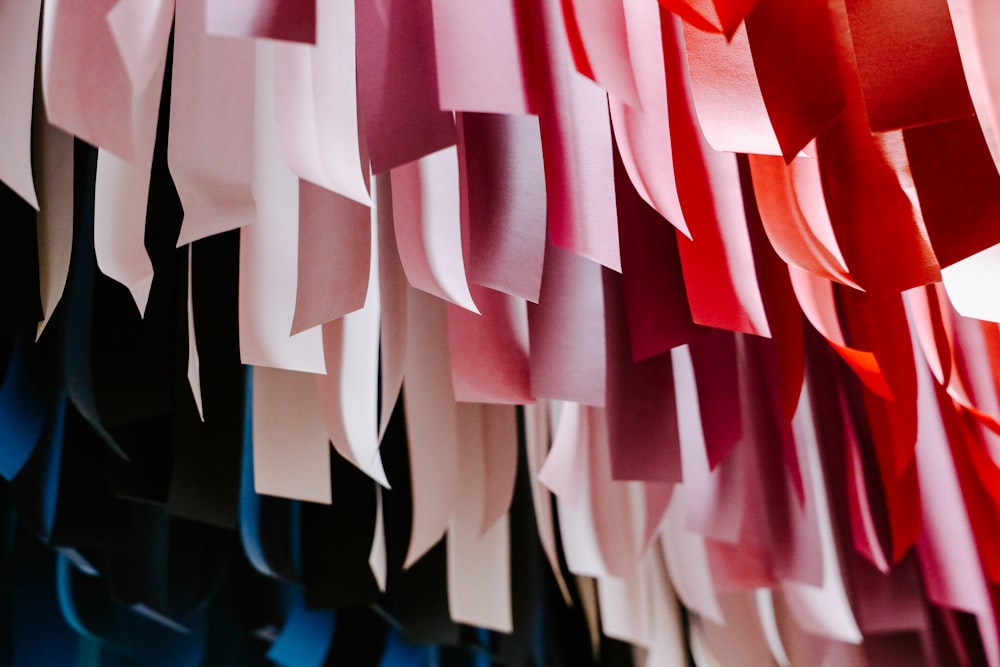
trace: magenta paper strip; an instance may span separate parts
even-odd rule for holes
[[[601,267],[593,262],[550,245],[546,252],[545,269],[539,302],[528,306],[532,395],[536,397],[556,398],[591,405],[604,405],[606,396],[606,362],[604,326],[604,308],[601,281]]]
[[[462,187],[462,214],[467,217],[469,244],[469,277],[475,283],[534,302],[538,302],[546,238],[546,196],[542,150],[537,117],[463,113],[458,115],[460,176]]]
[[[207,0],[207,13],[204,17],[208,34],[229,37],[266,38],[312,44],[316,42],[317,22],[317,0]]]
[[[453,114],[440,109],[437,91],[437,78],[431,0],[372,0],[356,3],[357,70],[372,74],[358,79],[359,109],[373,173],[380,173],[438,151],[456,142]]]

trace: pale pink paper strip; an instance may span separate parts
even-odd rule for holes
[[[168,143],[168,165],[184,209],[184,218],[178,240],[178,247],[199,239],[241,227],[256,220],[256,207],[253,193],[255,122],[255,46],[251,41],[208,36],[205,32],[205,0],[177,0],[171,85],[170,123]]]
[[[686,490],[684,485],[676,485],[671,502],[665,517],[659,543],[664,555],[671,581],[678,596],[685,606],[702,616],[720,624],[724,622],[708,562],[708,556],[704,538],[685,527],[685,497]]]
[[[651,622],[656,631],[652,633],[651,641],[646,657],[645,667],[661,667],[665,665],[683,665],[686,659],[685,643],[680,615],[680,606],[670,582],[665,561],[661,549],[649,549],[643,562],[647,572],[647,580],[650,588],[651,604]]]
[[[756,667],[770,667],[776,665],[765,637],[752,592],[720,596],[720,603],[726,619],[726,625],[719,625],[707,620],[700,624],[703,634],[704,643],[702,647],[722,665],[729,667],[752,665]]]
[[[144,245],[147,203],[167,46],[174,9],[173,0],[160,0],[154,3],[131,0],[122,0],[107,14],[107,22],[128,75],[131,90],[132,152],[128,161],[102,148],[99,152],[95,191],[95,251],[98,267],[105,274],[128,288],[140,312],[144,313],[153,277],[153,268]],[[143,41],[136,41],[136,35],[143,35]]]
[[[545,163],[550,240],[554,245],[592,260],[617,271],[621,270],[614,185],[611,131],[605,90],[574,70],[560,3],[548,1],[542,3],[546,50],[551,69],[549,101],[551,105],[540,117],[543,142],[546,148]]]
[[[482,405],[482,415],[484,450],[484,458],[486,466],[486,473],[484,485],[484,499],[480,530],[483,534],[508,513],[514,495],[518,466],[518,433],[516,408],[512,406],[498,405]]]
[[[192,271],[193,255],[193,246],[189,245],[187,255],[186,300],[187,338],[188,351],[187,379],[200,419],[204,421],[203,399],[201,390],[200,363],[195,326],[193,299]]]
[[[524,300],[475,285],[468,286],[482,314],[477,314],[448,303],[448,333],[452,365],[452,374],[456,400],[471,402],[515,404],[524,404],[532,402],[528,353],[528,331],[526,306]]]
[[[307,181],[299,181],[299,222],[297,276],[294,314],[290,333],[295,334],[345,316],[364,307],[369,289],[369,270],[372,254],[372,209]]]
[[[315,379],[307,374],[262,367],[253,369],[253,443],[254,485],[257,493],[326,504],[331,503],[330,466],[330,448],[320,412],[316,391]]]
[[[432,0],[433,21],[439,104],[442,109],[509,114],[525,114],[530,112],[527,85],[523,69],[515,3],[508,0],[482,0],[474,3],[463,0]]]
[[[941,270],[943,283],[949,299],[957,312],[966,317],[1000,323],[1000,301],[997,297],[995,286],[1000,279],[1000,245],[995,245]]]
[[[667,112],[667,93],[663,62],[663,45],[658,5],[640,0],[625,0],[624,5],[629,44],[641,108],[630,105],[610,94],[609,100],[613,129],[622,160],[633,186],[641,197],[686,236],[690,237],[677,194]]]
[[[544,401],[534,405],[526,405],[524,409],[527,467],[529,473],[536,526],[540,542],[549,565],[565,602],[570,605],[570,594],[558,562],[551,497],[548,491],[539,480],[539,473],[547,452],[549,439],[548,426],[548,406]]]
[[[743,451],[737,446],[714,470],[710,469],[700,417],[694,371],[689,349],[686,345],[672,349],[671,356],[673,365],[683,472],[686,499],[684,503],[688,528],[708,537],[731,543],[738,541],[743,520],[743,504],[740,499],[744,497],[745,475],[740,472]]]
[[[42,83],[49,122],[97,147],[111,151],[125,160],[133,157],[133,106],[139,91],[133,90],[106,17],[119,0],[53,0],[44,3],[42,39]]]
[[[0,153],[0,180],[35,209],[40,208],[32,171],[31,133],[35,82],[35,69],[41,7],[41,0],[19,0],[0,3],[0,62],[4,63],[0,71],[0,142],[4,148]]]
[[[368,297],[364,308],[323,325],[324,353],[327,365],[327,375],[316,377],[325,426],[334,447],[340,454],[381,485],[389,487],[379,452],[378,380],[380,319],[377,251],[369,242],[367,251],[372,259],[369,266]],[[377,231],[367,224],[369,236]]]
[[[40,177],[36,183],[40,207],[37,219],[40,291],[44,318],[37,326],[36,337],[40,336],[51,317],[63,293],[68,275],[72,248],[74,204],[74,141],[72,137],[39,118],[35,125],[36,142],[39,146],[36,153],[36,168]],[[37,114],[42,112],[40,91],[37,92]]]
[[[384,513],[382,491],[381,487],[376,485],[375,489],[376,497],[376,514],[373,538],[368,563],[380,591],[384,593],[386,589],[387,579],[387,555],[385,539]]]
[[[379,277],[380,326],[381,406],[379,422],[379,440],[383,436],[398,398],[403,379],[406,351],[407,305],[406,296],[408,289],[406,277],[400,262],[394,232],[391,186],[389,174],[375,175],[376,217]]]
[[[318,0],[209,0],[205,17],[207,32],[212,35],[241,38],[257,37],[308,43],[316,43],[316,17]]]
[[[706,32],[684,23],[684,36],[692,85],[693,100],[700,126],[709,145],[718,151],[781,155],[781,150],[767,112],[754,68],[745,24],[741,24],[732,37]]]
[[[818,587],[791,581],[782,581],[782,591],[798,625],[807,632],[843,642],[856,644],[861,642],[862,637],[846,594],[836,538],[833,527],[819,452],[819,446],[806,382],[792,424],[802,466],[808,505],[812,506],[811,516],[818,522],[822,554],[822,584]]]
[[[456,506],[461,474],[459,467],[460,444],[457,408],[452,387],[447,341],[445,303],[426,293],[411,288],[407,295],[407,324],[405,378],[403,391],[410,458],[413,500],[413,517],[410,543],[404,565],[408,568],[434,546],[444,535]]]
[[[256,223],[241,228],[239,286],[239,323],[241,358],[244,363],[321,374],[326,372],[321,327],[316,327],[291,336],[297,283],[298,245],[298,180],[281,160],[274,114],[273,63],[270,43],[261,40],[258,45],[255,125],[256,129],[254,191],[258,212]]]
[[[513,630],[511,599],[509,522],[505,513],[489,529],[483,530],[482,519],[487,502],[486,482],[492,471],[488,468],[485,450],[485,406],[467,403],[458,406],[458,425],[461,444],[458,455],[459,475],[455,508],[448,530],[447,547],[447,585],[450,616],[454,621],[507,633]]]
[[[649,612],[650,598],[649,583],[646,577],[645,569],[636,568],[628,577],[624,578],[610,576],[597,578],[602,633],[607,637],[627,642],[633,645],[648,648],[659,628],[653,629]]]
[[[275,43],[275,62],[278,127],[284,156],[293,172],[300,177],[338,194],[367,206],[371,205],[367,184],[368,163],[361,150],[358,118],[355,51],[355,21],[353,0],[324,0],[317,3],[317,37],[315,46],[289,43]]]
[[[561,406],[557,420],[554,416],[552,421],[556,424],[552,440],[552,444],[537,475],[537,480],[551,492],[571,506],[578,507],[584,500],[584,489],[587,485],[587,454],[586,443],[589,436],[589,422],[585,420],[582,406],[576,403],[568,402]]]
[[[460,209],[457,151],[453,146],[392,170],[391,175],[395,233],[400,258],[408,279],[413,286],[474,312],[478,312],[469,290],[464,261]]]
[[[754,597],[764,636],[773,658],[780,667],[790,667],[790,661],[779,632],[773,596],[771,590],[767,588],[759,588],[754,591]]]
[[[593,2],[589,0],[570,0],[562,6],[572,8],[579,33],[594,80],[612,95],[633,107],[642,107],[630,56],[630,44],[626,28],[626,16],[621,2]]]

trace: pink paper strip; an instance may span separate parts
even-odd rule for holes
[[[550,245],[547,249],[539,305],[529,304],[528,311],[532,396],[555,398],[593,405],[604,405],[606,392],[606,356],[603,326],[604,310],[601,282],[601,267],[594,263]]]
[[[355,13],[353,0],[332,0],[315,3],[317,14],[317,33],[316,46],[282,43],[275,44],[277,115],[284,156],[292,170],[300,177],[361,204],[370,205],[367,158],[361,150],[357,97],[355,51]]]
[[[438,151],[456,142],[453,114],[439,110],[438,94],[431,0],[373,0],[356,3],[355,32],[362,37],[357,40],[357,58],[359,110],[373,173],[380,173]]]
[[[169,168],[184,209],[184,218],[178,241],[178,247],[208,236],[241,227],[256,220],[256,206],[253,192],[254,150],[255,84],[255,47],[252,42],[209,36],[204,32],[205,0],[177,0],[174,40],[168,156]]]
[[[528,332],[526,307],[524,300],[481,287],[469,285],[482,314],[473,313],[448,303],[448,335],[452,366],[452,377],[456,400],[470,402],[524,404],[532,402],[528,353]]]
[[[685,485],[678,485],[675,489],[671,503],[664,520],[664,530],[659,541],[659,545],[663,553],[673,587],[684,605],[704,617],[719,623],[724,622],[708,562],[708,558],[704,538],[685,527],[685,518],[687,511],[685,500]]]
[[[451,382],[450,360],[448,356],[445,303],[423,292],[410,289],[407,295],[407,329],[404,395],[413,495],[413,517],[410,543],[404,565],[408,568],[427,552],[444,536],[458,501],[461,476],[458,414]],[[482,514],[476,515],[477,526]]]
[[[536,117],[464,113],[459,115],[459,157],[463,216],[467,216],[469,243],[469,277],[475,283],[534,302],[538,302],[546,237],[546,206],[545,181],[538,121]]]
[[[626,27],[626,17],[623,4],[615,2],[604,3],[585,0],[564,0],[563,5],[567,24],[574,23],[581,39],[588,71],[581,69],[581,73],[591,78],[614,97],[633,107],[641,106],[630,55],[630,47]]]
[[[316,42],[317,24],[317,0],[207,0],[206,26],[208,34],[228,37],[267,38],[312,44]]]
[[[690,236],[680,205],[675,178],[666,101],[667,93],[663,62],[663,45],[659,11],[656,4],[639,0],[629,0],[624,3],[625,17],[633,71],[638,89],[639,106],[629,105],[613,96],[608,97],[615,139],[629,178],[641,198],[684,234]]]
[[[372,212],[370,208],[306,181],[299,181],[299,223],[297,277],[295,306],[291,332],[295,334],[344,316],[363,307],[369,290],[369,270],[372,254]]]
[[[273,64],[271,43],[262,41],[258,43],[254,193],[258,213],[256,222],[241,229],[239,285],[239,323],[241,358],[243,363],[322,374],[326,372],[321,330],[318,326],[292,336],[298,268],[298,180],[281,160],[274,114]]]
[[[395,233],[400,259],[410,284],[415,287],[474,312],[478,311],[470,293],[465,266],[461,222],[457,154],[455,148],[448,148],[394,169],[391,175]]]
[[[544,32],[545,55],[550,67],[547,94],[539,111],[546,179],[549,238],[554,245],[593,260],[615,270],[620,270],[620,263],[615,208],[611,136],[606,95],[602,89],[572,69],[571,53],[563,25],[562,11],[557,2],[536,2],[544,6],[538,8]]]
[[[442,109],[509,114],[523,114],[531,112],[528,87],[522,62],[516,3],[505,0],[489,0],[473,3],[462,0],[432,0],[434,36],[439,103]]]
[[[281,370],[258,367],[253,370],[253,448],[255,489],[258,493],[327,504],[331,503],[330,470],[330,448],[320,412],[314,379],[311,375]]]
[[[44,4],[42,39],[42,81],[48,121],[95,146],[109,150],[124,159],[132,159],[134,150],[134,136],[133,111],[135,100],[140,91],[133,90],[107,18],[108,13],[119,0],[54,0]]]
[[[512,406],[482,405],[482,418],[484,433],[484,454],[487,473],[486,477],[481,532],[488,530],[508,512],[514,495],[518,464],[518,433],[516,409]]]
[[[40,0],[0,3],[0,62],[6,63],[0,71],[0,90],[4,91],[0,98],[0,142],[5,148],[0,154],[0,180],[35,209],[40,208],[32,172],[31,134],[36,60],[41,9]]]

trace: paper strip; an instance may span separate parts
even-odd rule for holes
[[[275,44],[275,79],[278,125],[284,156],[293,172],[300,177],[363,205],[372,204],[367,188],[368,164],[360,146],[355,59],[355,22],[354,3],[349,0],[320,1],[312,0],[309,8],[316,12],[316,46],[282,43]]]
[[[207,0],[207,11],[205,17],[207,32],[211,35],[242,38],[265,38],[307,43],[312,44],[316,42],[317,25],[317,0]]]
[[[241,229],[240,261],[239,322],[241,358],[244,363],[321,374],[326,372],[321,331],[319,326],[291,336],[297,282],[298,246],[298,181],[281,160],[274,111],[273,64],[271,44],[258,42],[255,158],[254,195],[258,209],[257,222]]]
[[[364,37],[356,41],[357,56],[359,116],[370,156],[372,172],[377,174],[430,154],[454,144],[456,140],[453,116],[450,112],[441,111],[439,106],[431,0],[381,0],[377,2],[360,2],[355,5],[355,34]]]
[[[330,448],[316,393],[315,379],[307,374],[256,366],[253,371],[253,454],[254,488],[257,493],[326,504],[331,503],[330,470]]]
[[[177,0],[171,85],[170,123],[168,145],[168,165],[184,209],[184,218],[178,241],[178,246],[251,223],[257,218],[253,191],[255,144],[255,99],[255,70],[256,50],[253,42],[205,35],[206,0]]]
[[[37,210],[39,205],[32,173],[32,123],[36,57],[38,43],[41,0],[29,0],[18,2],[6,2],[0,6],[0,60],[6,64],[0,73],[0,90],[5,91],[0,98],[0,142],[5,148],[0,154],[0,180]]]

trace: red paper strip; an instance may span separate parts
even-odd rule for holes
[[[547,249],[539,303],[528,305],[529,340],[532,396],[554,398],[592,405],[605,405],[605,358],[604,309],[601,281],[601,266],[550,245]]]
[[[679,437],[672,369],[669,354],[663,354],[635,363],[630,347],[621,276],[604,270],[605,328],[607,351],[607,425],[611,477],[616,480],[639,480],[657,482],[678,482],[682,481]]]
[[[756,280],[746,223],[735,156],[715,152],[707,145],[696,124],[683,54],[683,38],[676,18],[665,12],[661,14],[670,109],[670,125],[675,171],[680,202],[691,233],[691,240],[679,236],[678,243],[688,296],[694,321],[701,324],[766,336],[770,332]]]
[[[757,0],[660,0],[660,4],[674,12],[693,26],[703,30],[718,32],[731,36],[757,3]]]
[[[516,3],[506,0],[494,0],[472,3],[461,0],[432,0],[434,37],[439,102],[442,109],[510,114],[523,114],[532,112],[527,82],[522,64]]]
[[[709,465],[713,469],[722,461],[744,435],[740,405],[740,373],[735,335],[725,331],[712,331],[689,343],[698,394],[698,402]]]
[[[207,32],[212,35],[231,37],[255,37],[315,44],[316,40],[316,22],[317,0],[207,0]]]
[[[562,11],[556,2],[534,0],[535,20],[541,23],[542,31],[538,57],[535,66],[543,75],[545,84],[539,102],[539,117],[545,169],[549,240],[555,245],[619,271],[620,263],[615,207],[611,135],[606,94],[602,89],[572,69],[570,49],[563,25]]]
[[[1000,177],[978,122],[974,117],[904,130],[906,151],[930,243],[941,267],[946,267],[1000,242],[1000,226],[995,224],[1000,214]]]
[[[793,168],[785,164],[784,160],[775,156],[749,155],[749,162],[757,204],[763,226],[771,245],[784,262],[828,279],[856,286],[838,258],[829,251],[814,232],[800,204],[801,189],[797,192]],[[820,214],[826,215],[825,202],[821,202]]]
[[[872,130],[884,131],[973,116],[974,110],[968,90],[946,0],[923,0],[917,3],[906,0],[845,0],[861,84]]]
[[[666,101],[667,94],[664,68],[662,34],[658,7],[654,3],[629,1],[624,4],[630,52],[641,108],[629,105],[613,96],[609,100],[615,140],[629,178],[641,198],[684,234],[689,235],[678,197],[675,179]]]
[[[817,152],[830,219],[851,276],[863,289],[895,292],[940,280],[939,267],[916,221],[912,204],[902,190],[893,167],[875,145],[869,127],[850,40],[851,32],[843,4],[838,1],[831,6],[846,104],[845,113],[817,138]]]
[[[456,400],[467,402],[521,404],[532,403],[528,354],[528,336],[527,315],[524,301],[499,292],[476,286],[470,286],[481,314],[472,313],[452,304],[448,304],[448,335],[452,366],[452,379]]]
[[[469,274],[472,282],[537,303],[542,277],[546,232],[546,207],[544,170],[537,117],[463,113],[458,116],[460,175],[462,190],[462,214],[467,217],[469,253]]]
[[[357,41],[357,57],[359,113],[373,172],[378,173],[418,159],[455,143],[456,139],[452,113],[441,111],[438,103],[437,82],[431,0],[373,0],[357,3],[355,16]]]
[[[761,94],[784,159],[789,162],[842,112],[845,104],[836,57],[836,50],[827,3],[823,0],[761,0],[746,19],[746,28]]]

